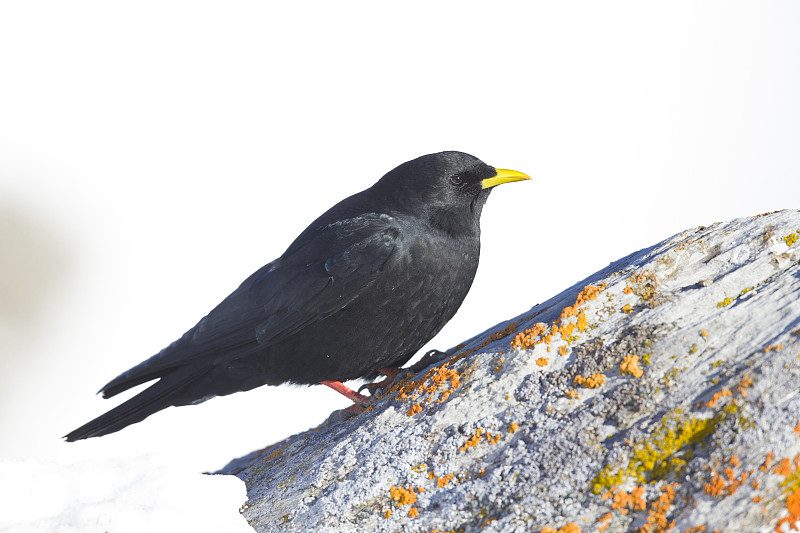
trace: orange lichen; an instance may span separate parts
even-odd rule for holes
[[[707,531],[707,527],[704,525],[699,525],[697,526],[691,527],[686,529],[683,533],[702,533],[706,531]]]
[[[596,373],[586,377],[584,377],[579,375],[574,378],[574,383],[580,386],[587,388],[597,388],[601,386],[605,383],[606,379],[605,375],[601,373]]]
[[[392,510],[391,509],[384,511],[384,518],[390,518],[392,514]]]
[[[760,496],[754,496],[752,500],[754,504],[755,503],[758,503],[762,501],[764,499]]]
[[[759,468],[762,472],[766,472],[771,464],[775,457],[775,455],[771,450],[767,455],[763,463]]]
[[[549,363],[549,359],[547,358],[542,357],[535,360],[536,364],[541,367],[547,366]]]
[[[626,284],[625,288],[623,289],[623,293],[626,294],[630,294],[633,292],[631,288]]]
[[[562,340],[569,342],[570,341],[570,337],[573,333],[576,327],[577,326],[573,323],[564,324],[562,323],[559,329],[559,332],[561,336]]]
[[[605,282],[595,286],[589,285],[585,286],[581,292],[577,295],[575,305],[564,308],[560,316],[562,319],[576,314],[579,307],[592,300],[596,299],[599,294],[605,286]]]
[[[438,487],[442,488],[449,484],[449,483],[452,479],[455,476],[452,473],[442,477],[436,477]]]
[[[406,414],[409,416],[412,416],[422,411],[422,406],[419,404],[414,404],[407,410]]]
[[[643,370],[639,367],[639,356],[635,355],[626,355],[620,365],[619,370],[620,374],[630,374],[636,378],[640,378],[643,374]]]
[[[435,392],[441,385],[449,383],[451,391],[461,385],[459,374],[456,370],[450,369],[443,366],[436,368],[430,379],[432,384],[424,388],[426,392],[431,393]],[[448,391],[444,392],[449,395]]]
[[[782,458],[779,462],[774,469],[774,473],[782,476],[786,477],[790,476],[792,471],[791,466],[791,462],[789,458]]]
[[[514,433],[516,432],[518,428],[518,424],[514,422],[513,422],[509,425],[508,430],[509,433]]]
[[[795,524],[791,527],[797,531],[796,522],[800,521],[800,487],[794,491],[787,497],[786,504],[786,508],[790,515],[789,517],[790,523]]]
[[[419,514],[418,509],[415,507],[411,507],[408,512],[408,516],[413,518],[418,516]]]
[[[568,350],[567,346],[563,345],[565,346],[560,346],[558,347],[558,351],[559,355],[563,356],[567,355],[568,351]]]
[[[711,399],[707,403],[706,401],[704,405],[709,408],[714,407],[719,400],[723,397],[728,397],[732,395],[730,390],[724,388],[719,391],[714,393]]]
[[[572,399],[576,399],[579,397],[579,393],[574,389],[569,389],[571,390],[566,391],[565,395],[569,398]]]
[[[496,444],[500,440],[502,436],[499,434],[495,434],[494,436],[489,432],[487,432],[486,435],[487,441],[492,445]]]
[[[625,304],[621,309],[622,312],[626,314],[630,314],[633,310],[633,307],[630,305],[632,304]]]
[[[726,489],[728,494],[729,495],[733,494],[738,488],[744,484],[752,472],[753,471],[745,471],[740,474],[738,478],[731,479]]]
[[[498,357],[496,357],[492,360],[498,365],[494,367],[493,372],[495,373],[499,372],[502,368],[504,363],[504,358]]]
[[[716,497],[722,495],[726,487],[725,483],[721,476],[715,474],[712,477],[710,482],[704,484],[704,492],[705,492],[713,497]]]
[[[576,325],[578,329],[581,334],[588,326],[588,321],[584,312],[582,310],[578,315]]]
[[[586,286],[577,296],[574,304],[563,309],[558,319],[550,325],[543,323],[536,323],[530,328],[516,335],[511,344],[512,349],[527,349],[541,343],[550,344],[556,335],[560,335],[562,339],[568,342],[572,340],[571,335],[576,327],[582,333],[588,326],[588,321],[584,312],[579,308],[588,302],[595,299],[606,284],[602,283],[597,286]],[[576,323],[565,324],[565,319],[576,316]]]
[[[764,349],[764,353],[768,353],[771,351],[776,351],[781,349],[785,347],[782,343],[777,345],[773,345],[769,346]]]
[[[704,484],[704,492],[714,497],[723,496],[728,496],[734,494],[741,486],[745,484],[750,475],[752,474],[753,470],[745,471],[737,476],[733,467],[739,467],[741,464],[737,456],[734,455],[726,461],[733,466],[727,466],[723,468],[724,477],[718,474],[712,470],[712,476],[710,482]]]
[[[644,533],[665,533],[675,527],[675,521],[668,522],[666,518],[675,497],[675,489],[677,483],[661,487],[662,493],[655,502],[651,503],[649,513],[646,519],[646,523],[637,532]]]
[[[516,349],[523,348],[530,348],[543,341],[541,339],[537,340],[537,338],[547,330],[548,326],[544,323],[536,323],[530,328],[518,334],[511,343],[512,348]]]
[[[460,447],[459,451],[463,452],[472,447],[476,446],[485,432],[481,429],[477,429],[476,433],[469,438],[465,443],[465,444]]]
[[[414,504],[417,500],[417,496],[414,491],[413,487],[407,489],[393,485],[390,490],[391,499],[396,502],[398,506]]]
[[[699,332],[702,337],[707,338],[709,334],[708,331],[704,330],[700,330]]]
[[[781,459],[773,472],[786,478],[780,484],[787,496],[785,503],[785,507],[789,515],[778,520],[775,529],[776,533],[783,533],[781,528],[783,524],[787,524],[790,531],[800,531],[798,528],[798,522],[800,522],[800,454],[794,456],[791,461],[787,458]]]
[[[623,490],[619,490],[615,492],[609,490],[600,497],[606,499],[612,496],[613,500],[611,505],[612,509],[617,510],[622,514],[628,514],[629,510],[645,510],[647,505],[645,498],[644,500],[645,490],[645,486],[637,486],[629,493]]]
[[[603,532],[610,526],[612,517],[612,513],[609,512],[601,517],[596,521],[597,525],[596,527],[599,532]]]
[[[781,526],[786,523],[791,531],[800,531],[797,526],[797,523],[800,522],[800,488],[798,488],[788,495],[785,505],[786,508],[789,513],[789,516],[780,519],[776,524],[775,529],[776,533],[783,533]]]
[[[430,370],[418,380],[402,384],[398,389],[397,398],[403,401],[414,401],[421,395],[425,394],[429,396],[414,403],[405,413],[409,416],[413,416],[421,412],[427,403],[443,403],[461,384],[460,377],[457,371],[448,366],[452,363],[449,361]],[[432,396],[439,392],[438,398]]]

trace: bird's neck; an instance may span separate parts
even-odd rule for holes
[[[480,237],[479,212],[477,217],[470,211],[465,212],[463,208],[457,209],[438,209],[429,209],[425,214],[425,219],[432,230],[443,233],[450,237],[457,238],[471,238]]]

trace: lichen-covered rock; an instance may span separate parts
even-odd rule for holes
[[[247,481],[249,499],[243,514],[257,531],[304,532],[551,532],[759,532],[796,530],[800,522],[800,211],[789,210],[690,230],[620,260],[518,318],[498,326],[452,350],[432,366],[400,382],[371,407],[358,414],[337,413],[319,427],[232,462],[223,470]]]

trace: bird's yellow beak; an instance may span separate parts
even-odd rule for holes
[[[506,169],[496,169],[497,174],[493,177],[481,180],[481,185],[482,189],[486,189],[505,183],[532,179],[531,177],[523,173],[517,171]]]

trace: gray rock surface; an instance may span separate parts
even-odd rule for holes
[[[787,531],[800,525],[800,211],[789,210],[692,229],[620,260],[519,317],[489,329],[388,390],[374,406],[356,414],[336,412],[323,425],[229,463],[221,472],[238,475],[248,486],[248,502],[242,512],[256,531],[297,532],[571,532],[605,531],[748,532]]]

